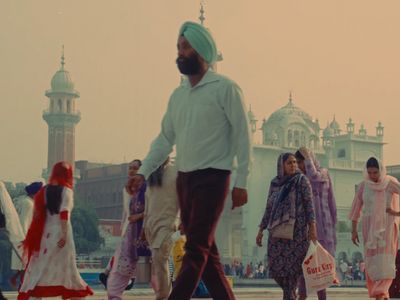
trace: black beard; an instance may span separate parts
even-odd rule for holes
[[[185,75],[195,75],[199,73],[201,68],[201,65],[196,54],[194,54],[189,57],[185,58],[186,57],[178,57],[176,60],[177,66],[180,72]]]

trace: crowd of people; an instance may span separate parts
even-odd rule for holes
[[[268,278],[268,269],[264,263],[262,262],[257,262],[255,263],[251,262],[249,263],[245,266],[242,262],[234,261],[235,262],[231,264],[233,265],[227,264],[224,265],[224,269],[225,275],[239,278],[244,279],[264,279]]]
[[[152,287],[158,300],[189,300],[200,284],[205,286],[211,297],[218,300],[233,300],[235,297],[225,273],[245,278],[273,278],[282,289],[284,300],[306,299],[308,295],[302,269],[302,264],[311,243],[319,242],[331,255],[335,257],[337,213],[331,178],[327,169],[321,167],[314,154],[303,146],[294,153],[282,153],[277,160],[277,174],[270,183],[265,210],[261,218],[255,243],[264,248],[264,230],[268,231],[266,250],[267,258],[266,263],[222,265],[215,239],[215,233],[228,193],[231,193],[232,210],[247,204],[247,181],[250,170],[251,144],[248,120],[241,90],[235,82],[213,71],[212,67],[218,56],[216,44],[210,32],[199,23],[185,22],[179,32],[177,42],[178,57],[176,63],[180,73],[186,76],[171,95],[159,134],[152,143],[149,152],[143,161],[136,159],[130,163],[127,183],[124,189],[122,228],[121,240],[102,278],[107,286],[108,299],[121,300],[124,290],[137,277],[139,256],[152,256],[153,266]],[[4,186],[0,183],[1,209],[5,217],[5,225],[17,257],[23,263],[15,268],[23,273],[18,299],[24,299],[60,296],[64,299],[84,298],[94,293],[82,279],[76,267],[76,256],[70,217],[74,205],[73,188],[73,167],[66,162],[58,162],[54,167],[46,185],[36,184],[34,191],[27,190],[31,212],[24,215],[32,220],[27,223],[19,221],[18,214]],[[389,299],[389,289],[396,274],[395,261],[398,238],[400,184],[394,177],[388,176],[382,163],[372,156],[365,164],[364,179],[356,193],[349,217],[352,222],[352,241],[356,246],[360,242],[357,223],[362,219],[362,234],[364,246],[365,274],[369,296],[378,300]],[[168,260],[175,248],[180,249],[177,253],[173,284],[170,279]],[[172,165],[167,158],[176,146],[176,164]],[[319,300],[327,299],[326,289],[317,292]],[[233,169],[237,172],[230,191],[230,176]],[[179,226],[179,238],[174,238]]]
[[[251,262],[245,265],[241,262],[235,261],[231,264],[224,264],[224,271],[226,275],[241,279],[269,279],[268,265],[262,262]],[[355,281],[365,281],[365,262],[361,260],[361,261],[348,262],[344,260],[340,260],[336,267],[336,271],[338,276],[340,280],[340,286],[346,286],[353,285]]]
[[[346,285],[355,283],[353,282],[355,281],[363,281],[366,279],[365,274],[365,262],[361,260],[362,261],[349,262],[345,260],[340,260],[338,265],[337,268],[339,276],[341,280],[342,285],[346,286]]]

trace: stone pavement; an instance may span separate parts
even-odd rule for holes
[[[280,289],[275,287],[273,288],[236,288],[234,291],[237,300],[255,300],[268,299],[275,300],[282,299],[282,293]],[[347,300],[364,300],[369,299],[366,288],[330,288],[328,291],[328,299]],[[151,289],[136,289],[124,293],[123,300],[154,300],[155,298]],[[87,299],[90,300],[106,300],[107,298],[105,291],[101,290],[96,290],[94,296]],[[17,295],[15,292],[7,293],[6,291],[5,296],[10,300],[15,300]],[[315,300],[318,298],[312,295],[308,300]],[[49,299],[58,299],[56,298],[46,298]]]

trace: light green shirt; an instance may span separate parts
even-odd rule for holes
[[[176,143],[176,164],[179,172],[188,172],[209,168],[213,168],[225,170],[232,170],[235,156],[237,161],[237,174],[235,187],[246,188],[250,162],[251,152],[250,134],[246,111],[241,90],[238,85],[228,78],[209,70],[194,88],[187,79],[172,93],[167,110],[162,120],[161,131],[156,139],[152,142],[150,151],[144,160],[139,172],[146,178],[164,162]]]

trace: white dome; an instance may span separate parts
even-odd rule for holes
[[[54,92],[58,91],[63,92],[73,92],[74,90],[74,84],[71,79],[71,77],[68,71],[64,70],[64,68],[61,68],[60,70],[56,72],[51,81],[51,88]]]
[[[268,119],[267,122],[270,123],[268,122],[280,123],[284,128],[288,124],[297,123],[295,122],[305,123],[312,122],[312,119],[310,115],[301,109],[294,105],[291,99],[290,99],[288,104],[274,112]]]

